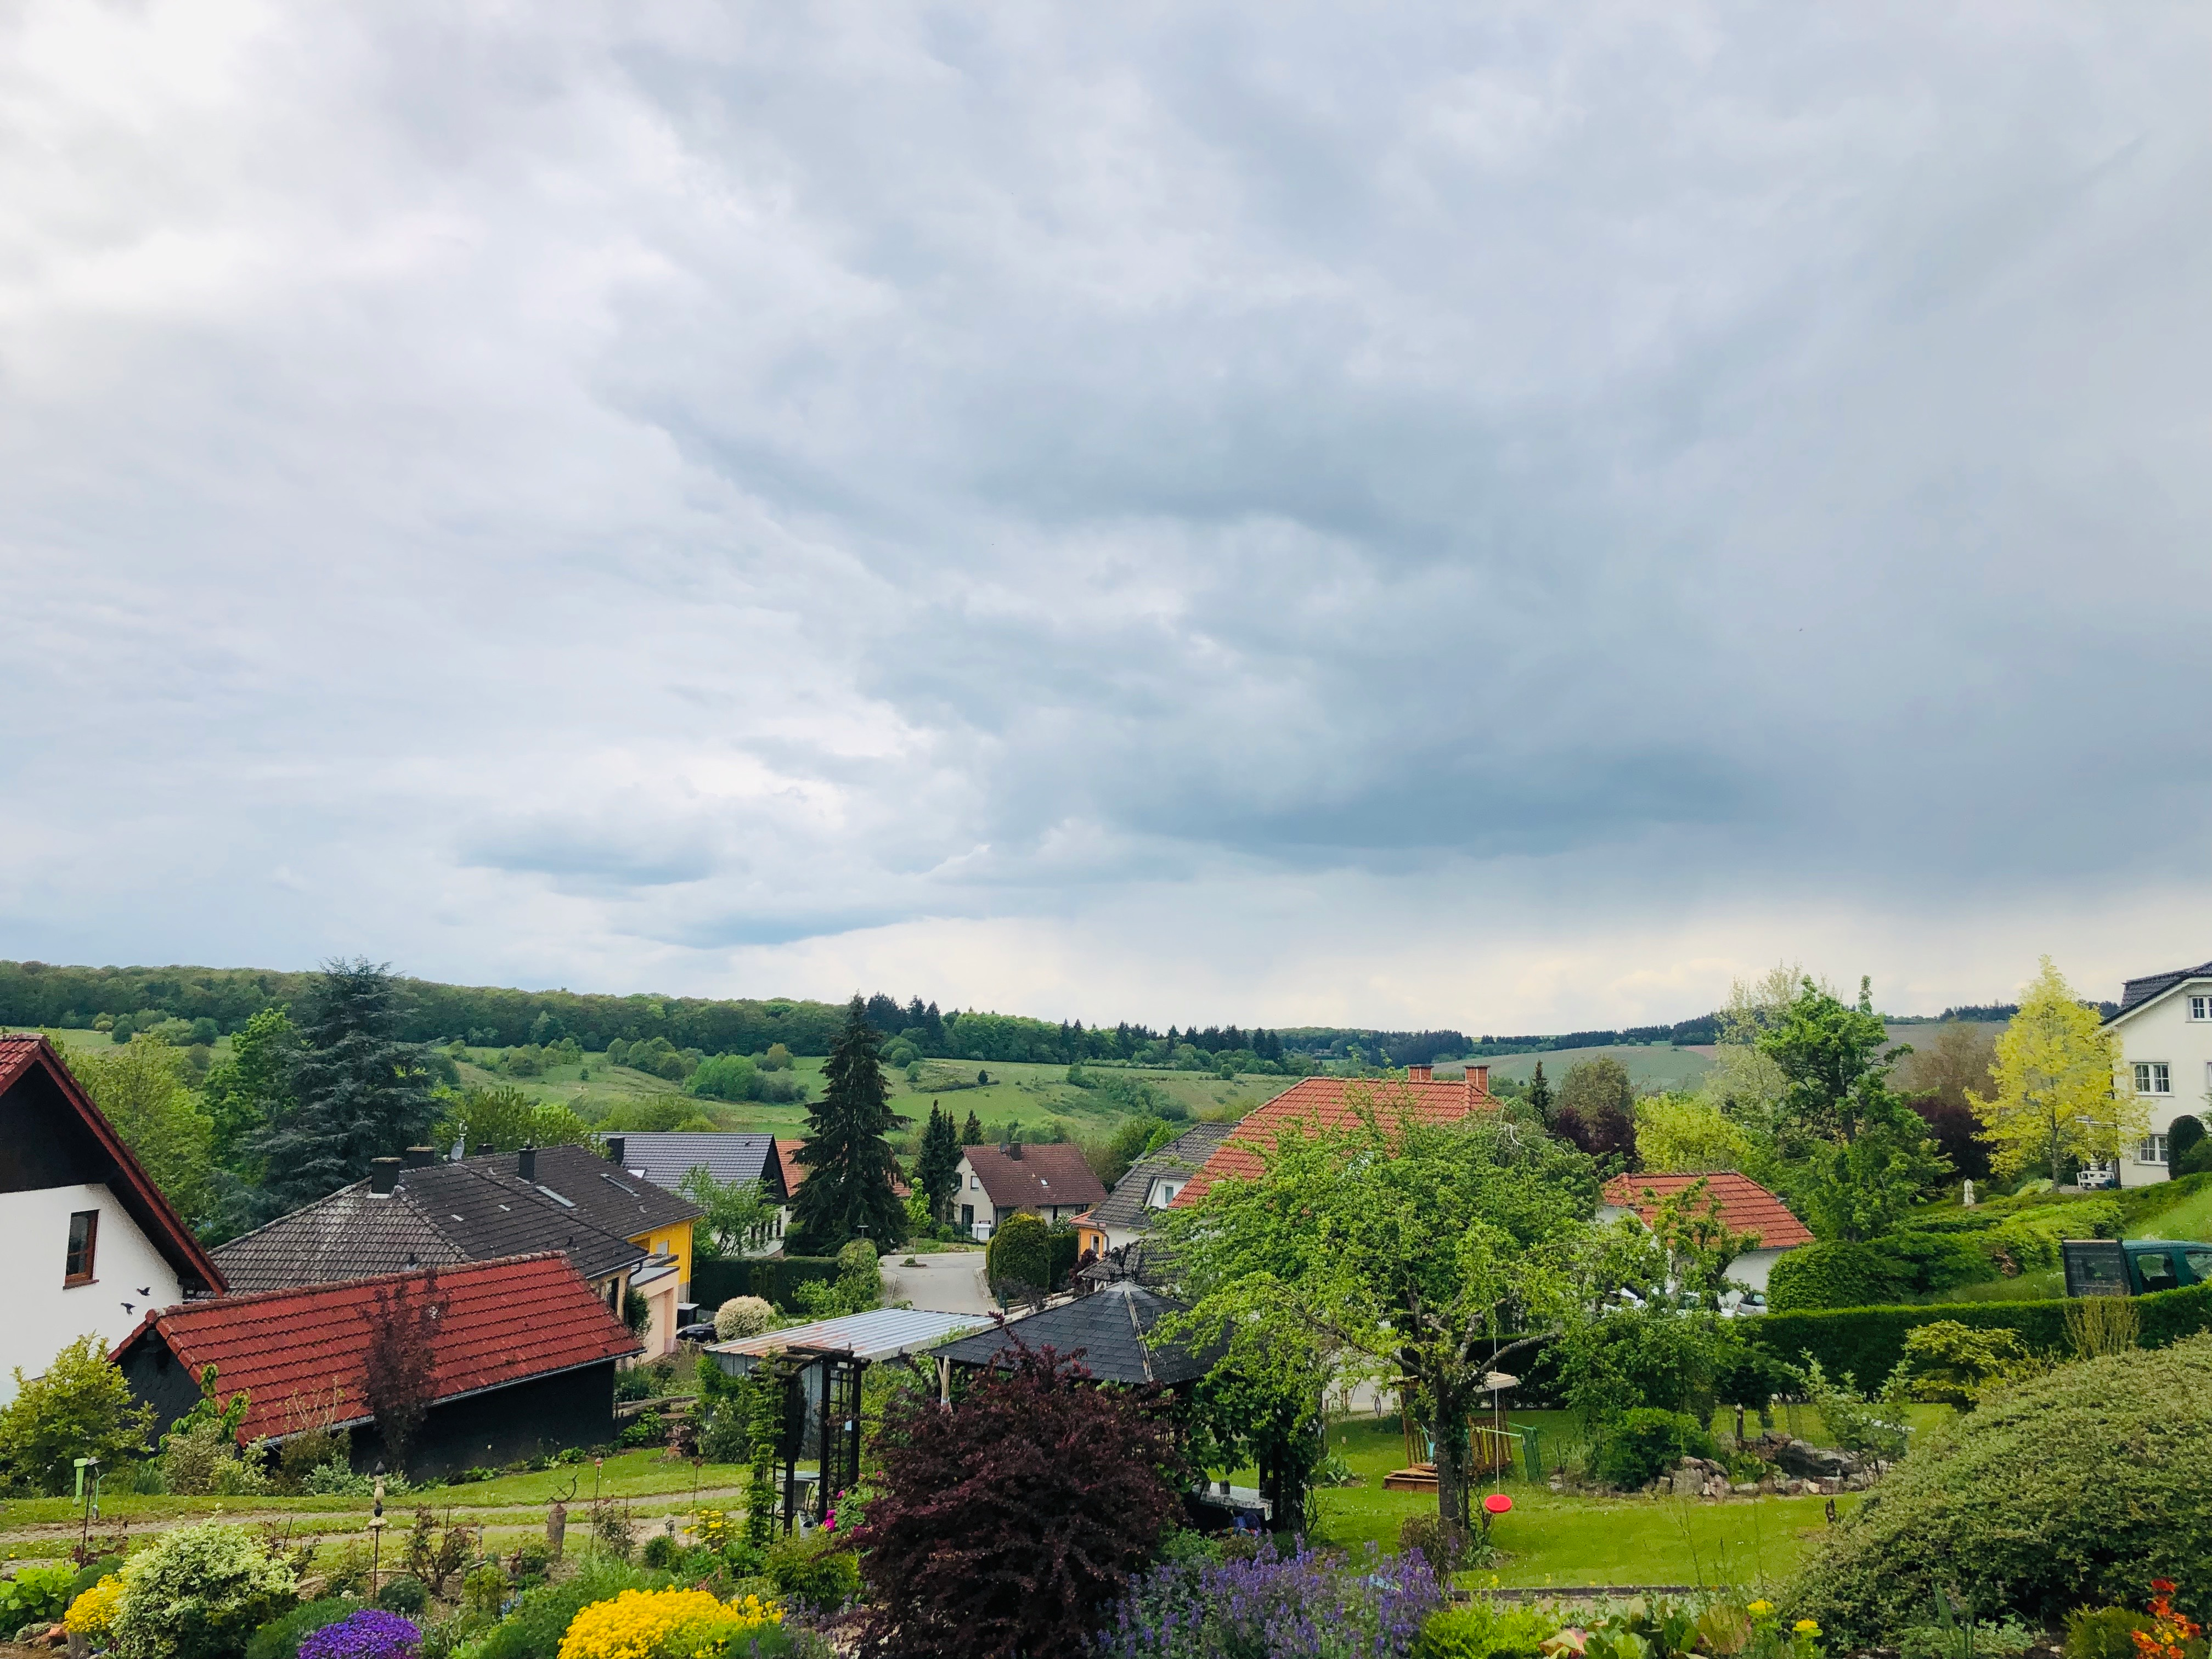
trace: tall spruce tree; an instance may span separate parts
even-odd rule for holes
[[[963,1146],[981,1146],[984,1139],[984,1128],[976,1113],[971,1109],[968,1114],[959,1136],[959,1144]]]
[[[1528,1097],[1528,1103],[1540,1121],[1548,1127],[1553,1122],[1553,1095],[1544,1073],[1542,1060],[1536,1061]]]
[[[795,1203],[796,1221],[813,1249],[827,1253],[866,1230],[867,1239],[878,1245],[897,1243],[905,1234],[905,1210],[891,1188],[898,1167],[886,1136],[909,1121],[890,1111],[879,1057],[883,1039],[868,1020],[866,1003],[855,994],[823,1068],[825,1097],[809,1109],[811,1136],[797,1155],[808,1171]]]
[[[941,1223],[948,1218],[951,1202],[957,1191],[961,1151],[958,1133],[951,1115],[933,1101],[930,1115],[923,1136],[917,1162],[916,1180],[924,1194],[932,1218]]]
[[[267,1217],[288,1212],[367,1176],[372,1158],[398,1154],[426,1135],[440,1114],[427,1049],[399,1039],[402,1011],[398,988],[386,966],[339,959],[325,963],[310,994],[293,1063],[289,1098],[278,1102],[266,1126],[251,1139],[252,1156],[266,1171],[260,1208]]]

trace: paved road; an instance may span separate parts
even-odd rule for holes
[[[915,1267],[901,1266],[906,1257],[896,1253],[883,1258],[881,1266],[886,1302],[908,1301],[917,1309],[957,1314],[987,1315],[997,1310],[984,1283],[984,1255],[978,1250],[916,1255]]]

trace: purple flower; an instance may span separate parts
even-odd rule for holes
[[[1440,1588],[1423,1556],[1382,1557],[1370,1546],[1360,1561],[1310,1551],[1301,1541],[1286,1555],[1267,1553],[1243,1562],[1167,1565],[1134,1582],[1118,1611],[1116,1626],[1099,1638],[1104,1659],[1401,1659],[1411,1653],[1425,1617],[1443,1601]]]
[[[300,1644],[298,1659],[413,1659],[422,1638],[417,1626],[408,1619],[380,1608],[365,1607],[309,1634]]]

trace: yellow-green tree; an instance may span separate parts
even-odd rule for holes
[[[1968,1091],[1966,1097],[1996,1147],[1995,1164],[2002,1175],[2017,1175],[2039,1161],[2046,1164],[2056,1183],[2065,1158],[2115,1158],[2124,1140],[2144,1133],[2148,1113],[2130,1088],[2115,1088],[2119,1054],[2116,1036],[2103,1028],[2097,1011],[2083,1005],[2047,956],[2036,979],[2024,989],[2019,1011],[1997,1041],[1991,1073],[1997,1087],[1988,1099]]]

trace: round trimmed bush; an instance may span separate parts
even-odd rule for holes
[[[295,1604],[296,1575],[289,1563],[272,1553],[264,1540],[243,1526],[211,1522],[172,1528],[129,1555],[121,1574],[124,1591],[111,1628],[112,1650],[122,1659],[222,1659],[243,1649],[251,1632]]]
[[[1006,1285],[1010,1293],[1018,1293],[1023,1286],[1041,1293],[1051,1285],[1051,1248],[1048,1226],[1041,1218],[1023,1212],[998,1224],[986,1249],[986,1274],[992,1286]]]
[[[714,1318],[717,1339],[726,1341],[765,1332],[774,1322],[775,1316],[773,1305],[764,1298],[749,1294],[730,1297],[720,1305]]]
[[[2159,1350],[2138,1351],[2071,1365],[1985,1400],[1977,1410],[1931,1430],[1867,1502],[1820,1541],[1789,1590],[1791,1615],[1817,1619],[1833,1645],[1875,1642],[1887,1632],[1926,1620],[1936,1587],[1959,1588],[1967,1602],[1992,1617],[2005,1610],[2049,1620],[2074,1606],[2138,1601],[2154,1577],[2178,1581],[2177,1603],[2201,1620],[2212,1608],[2212,1335],[2200,1335]]]
[[[428,1590],[418,1577],[407,1574],[401,1574],[392,1578],[382,1585],[376,1596],[376,1605],[384,1610],[405,1614],[420,1614],[428,1604]]]
[[[1899,1290],[1893,1265],[1879,1251],[1863,1243],[1826,1242],[1803,1245],[1782,1254],[1771,1268],[1767,1288],[1769,1310],[1776,1313],[1878,1305],[1894,1299]]]

